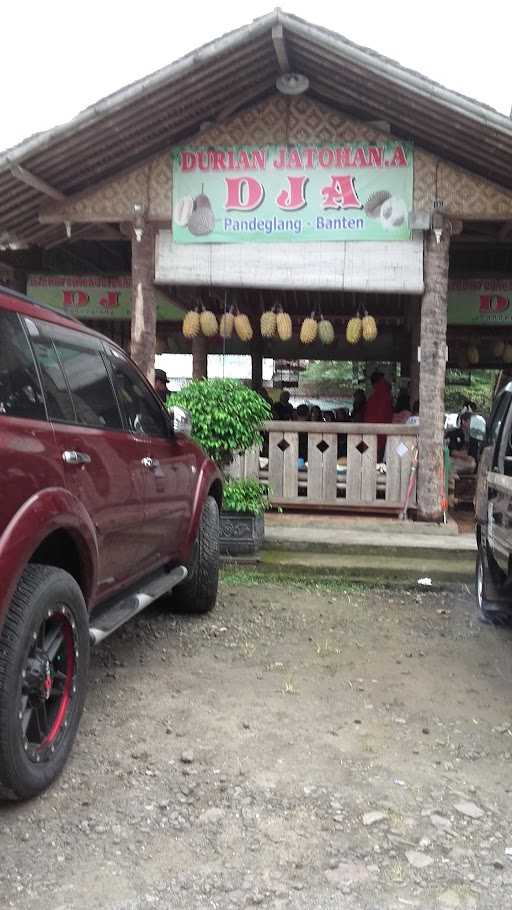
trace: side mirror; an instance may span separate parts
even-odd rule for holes
[[[177,406],[170,409],[169,416],[170,414],[170,424],[174,433],[181,433],[190,437],[192,433],[192,418],[190,412],[180,407]]]

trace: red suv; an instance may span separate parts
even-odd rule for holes
[[[218,577],[219,508],[222,498],[222,481],[215,464],[187,437],[188,423],[185,412],[168,413],[151,386],[119,347],[78,322],[0,287],[0,792],[10,798],[29,798],[44,790],[61,770],[72,747],[86,695],[90,643],[96,644],[157,598],[172,591],[173,606],[201,614],[215,606]]]

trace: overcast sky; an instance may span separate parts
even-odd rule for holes
[[[187,3],[176,0],[86,0],[25,0],[17,3],[3,0],[1,11],[0,81],[1,95],[0,149],[8,148],[32,134],[68,120],[85,107],[129,83],[165,65],[206,42],[271,10],[272,0],[242,3],[231,0],[197,0]],[[508,116],[512,104],[511,41],[512,5],[509,0],[489,0],[484,4],[466,0],[362,0],[358,2],[291,0],[282,8],[319,25],[323,25],[400,62],[451,88],[492,106]]]

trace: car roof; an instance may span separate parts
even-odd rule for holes
[[[63,311],[38,302],[21,293],[4,286],[0,286],[0,309],[5,308],[55,324],[105,340],[117,347],[113,341],[102,334],[87,326],[79,320]]]

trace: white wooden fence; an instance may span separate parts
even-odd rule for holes
[[[228,471],[231,477],[258,477],[270,484],[272,504],[286,508],[325,509],[342,509],[364,511],[400,511],[404,504],[417,442],[417,427],[404,425],[273,421],[265,424],[264,429],[268,436],[268,458],[254,449],[235,458]],[[379,436],[386,437],[385,463],[377,462]],[[415,483],[409,505],[414,506],[416,502]],[[299,446],[308,455],[299,461]]]

